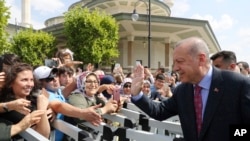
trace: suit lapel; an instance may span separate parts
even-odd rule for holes
[[[211,84],[208,97],[206,106],[204,114],[203,122],[199,140],[201,140],[201,139],[204,135],[209,126],[210,123],[216,110],[218,105],[219,105],[221,98],[223,94],[223,86],[222,84],[223,80],[221,75],[221,71],[215,68],[213,68],[213,71]]]

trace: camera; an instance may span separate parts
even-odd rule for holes
[[[45,59],[45,66],[47,66],[51,68],[56,67],[58,67],[58,62],[56,60],[50,59]]]

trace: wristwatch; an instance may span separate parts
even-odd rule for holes
[[[6,103],[3,103],[3,108],[5,112],[9,112],[9,110]]]

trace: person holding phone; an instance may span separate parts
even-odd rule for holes
[[[75,65],[79,65],[84,63],[81,61],[74,61],[73,54],[74,54],[70,49],[66,48],[64,49],[60,49],[56,54],[56,58],[52,58],[55,59],[58,63],[58,67],[66,66],[75,67]]]
[[[81,81],[82,84],[80,86],[83,87],[72,92],[72,93],[68,98],[68,102],[72,105],[79,108],[83,109],[87,108],[91,106],[97,105],[101,103],[103,107],[96,109],[96,112],[100,114],[101,115],[115,112],[118,108],[120,106],[116,100],[110,99],[106,102],[105,102],[100,98],[98,96],[97,92],[99,88],[100,83],[99,78],[95,73],[91,72],[86,74],[82,74],[87,76],[78,76],[83,79]],[[85,120],[83,120],[78,118],[74,118],[74,120],[76,123],[80,123]]]
[[[50,127],[46,112],[49,104],[48,98],[41,94],[36,97],[32,97],[32,90],[34,86],[33,69],[33,67],[28,64],[22,63],[16,63],[18,64],[14,64],[8,72],[6,70],[6,83],[2,89],[0,95],[0,102],[5,103],[2,108],[6,111],[5,112],[1,114],[1,118],[8,120],[15,124],[16,124],[22,120],[25,116],[27,114],[30,112],[38,110],[42,110],[43,112],[40,121],[32,127],[35,130],[45,137],[48,138],[50,134]],[[14,110],[12,106],[6,103],[14,100],[16,100],[17,104],[19,103],[19,108],[22,108],[19,110]]]
[[[57,68],[53,68],[53,69],[46,66],[39,66],[33,71],[34,77],[35,75],[36,80],[38,80],[41,85],[42,88],[46,89],[47,93],[47,95],[49,98],[49,104],[52,110],[57,114],[56,117],[58,119],[64,120],[64,116],[77,117],[84,119],[89,122],[96,126],[100,124],[101,120],[101,116],[100,115],[96,113],[95,109],[100,107],[100,105],[91,106],[91,107],[83,109],[75,107],[67,103],[66,100],[67,99],[69,94],[64,94],[63,90],[67,89],[68,85],[62,90],[60,89],[60,85],[58,75],[58,70]],[[64,138],[64,134],[58,130],[55,130],[55,139],[56,141],[60,141]],[[75,83],[71,83],[74,84],[75,86]]]

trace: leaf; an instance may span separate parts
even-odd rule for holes
[[[13,37],[12,45],[10,49],[11,49],[11,51],[21,57],[23,61],[30,64],[34,66],[43,65],[44,63],[44,59],[49,58],[50,58],[53,56],[53,52],[55,52],[55,48],[56,49],[54,45],[55,39],[51,34],[41,31],[35,31],[31,28],[29,29],[21,30],[15,35]]]
[[[96,9],[92,11],[86,8],[82,8],[78,6],[65,13],[65,18],[64,16],[65,21],[64,23],[65,31],[68,41],[67,43],[69,48],[74,52],[74,58],[77,60],[82,61],[86,64],[91,63],[106,63],[110,64],[112,59],[119,56],[118,46],[119,32],[118,33],[119,26],[115,19],[111,16],[107,14]]]

